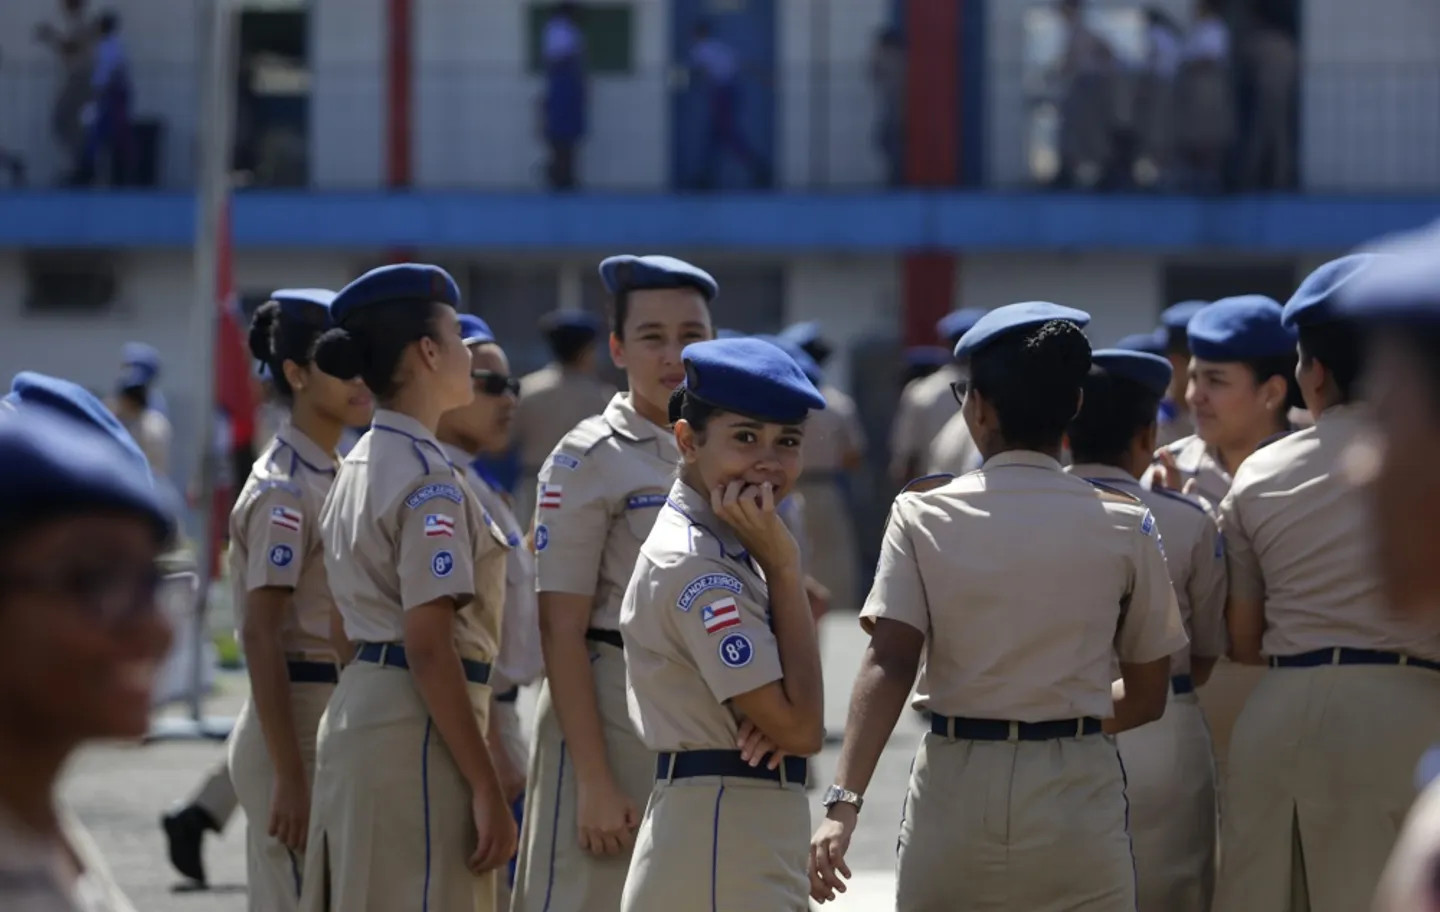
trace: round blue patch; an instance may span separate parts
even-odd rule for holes
[[[753,647],[747,636],[741,633],[735,633],[727,636],[720,642],[718,651],[720,659],[728,668],[740,668],[749,664],[753,658]]]
[[[433,575],[438,578],[443,578],[449,576],[453,571],[455,563],[452,553],[449,551],[439,551],[433,557],[431,563],[431,567]]]
[[[534,535],[534,543],[537,551],[543,551],[548,545],[548,528],[543,524],[536,527]]]
[[[282,544],[277,544],[270,549],[269,554],[269,559],[272,564],[277,567],[286,567],[292,562],[294,555],[293,549],[290,546]]]

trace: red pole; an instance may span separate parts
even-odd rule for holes
[[[412,85],[413,79],[412,56],[412,25],[413,17],[412,0],[387,0],[387,28],[388,44],[386,81],[387,89],[387,184],[393,188],[407,187],[411,184]]]

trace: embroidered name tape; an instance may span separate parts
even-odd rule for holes
[[[658,508],[664,505],[666,501],[666,495],[661,493],[634,495],[628,498],[626,504],[626,510],[632,510],[654,508]]]
[[[302,495],[302,491],[298,485],[287,481],[276,479],[270,479],[259,483],[254,492],[258,494],[271,489],[276,489],[288,492],[298,497]]]
[[[405,501],[406,506],[413,509],[426,502],[438,498],[443,498],[458,504],[463,503],[464,499],[463,495],[459,488],[454,485],[442,483],[436,483],[423,486],[412,493]]]
[[[581,460],[568,454],[558,453],[552,457],[552,465],[572,470],[578,469],[581,463]]]
[[[743,584],[739,579],[731,575],[723,573],[712,573],[699,577],[686,586],[677,600],[677,608],[684,612],[688,612],[699,597],[707,591],[719,589],[729,591],[738,595],[743,591]]]

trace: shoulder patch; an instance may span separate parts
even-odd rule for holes
[[[725,590],[738,595],[743,591],[743,584],[738,578],[727,573],[717,572],[699,576],[686,586],[677,599],[676,606],[681,612],[688,612],[700,596],[711,590]]]
[[[626,510],[632,510],[645,509],[662,507],[666,503],[667,495],[663,493],[633,494],[626,501]]]
[[[552,463],[555,467],[573,470],[578,469],[581,464],[582,460],[568,454],[562,453],[555,453],[552,457]]]
[[[406,498],[405,504],[408,508],[413,509],[428,501],[439,498],[443,498],[459,504],[464,502],[464,496],[460,489],[455,485],[443,483],[433,483],[421,487]]]
[[[1139,498],[1121,489],[1092,478],[1083,479],[1093,486],[1103,499],[1135,505],[1141,505],[1144,503]],[[1147,510],[1147,519],[1149,515]],[[1153,527],[1153,518],[1151,522]]]
[[[900,493],[923,493],[934,490],[947,484],[957,476],[946,473],[940,473],[920,477],[912,480],[903,487]]]
[[[736,632],[727,636],[720,642],[718,652],[721,660],[727,667],[736,669],[744,667],[750,663],[753,658],[753,645],[745,634]]]
[[[1154,532],[1155,526],[1155,521],[1152,513],[1147,510],[1142,520],[1140,528],[1141,534],[1149,536]]]
[[[297,497],[302,497],[302,490],[297,484],[281,479],[268,479],[258,483],[255,490],[257,496],[271,490],[283,491]]]

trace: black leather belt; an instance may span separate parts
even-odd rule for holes
[[[1172,692],[1177,695],[1183,695],[1195,692],[1195,687],[1192,676],[1188,674],[1172,675],[1171,682]]]
[[[286,662],[288,678],[291,683],[319,683],[334,684],[338,682],[339,674],[337,667],[334,663],[311,661],[291,660]]]
[[[950,738],[964,740],[1005,741],[1009,740],[1038,741],[1080,737],[1100,733],[1102,729],[1101,719],[1092,717],[1036,722],[1026,722],[958,717],[949,717],[932,713],[931,720],[932,733]]]
[[[409,669],[404,646],[400,644],[368,642],[360,644],[356,653],[355,660],[400,669]],[[473,683],[485,685],[489,683],[491,668],[489,663],[462,658],[461,662],[467,680]]]
[[[1286,656],[1271,656],[1268,663],[1273,668],[1317,667],[1327,665],[1378,665],[1411,666],[1440,672],[1440,662],[1417,658],[1394,652],[1346,647],[1335,647]]]
[[[519,694],[519,687],[517,686],[505,691],[494,694],[493,698],[496,702],[503,703],[517,703]]]
[[[805,757],[785,756],[779,769],[768,769],[766,760],[753,767],[743,760],[739,751],[716,749],[658,753],[656,781],[715,776],[743,778],[771,781],[784,784],[805,784],[809,766]]]
[[[617,630],[613,630],[597,628],[588,628],[585,635],[586,639],[606,644],[624,650],[624,642],[621,633]]]

